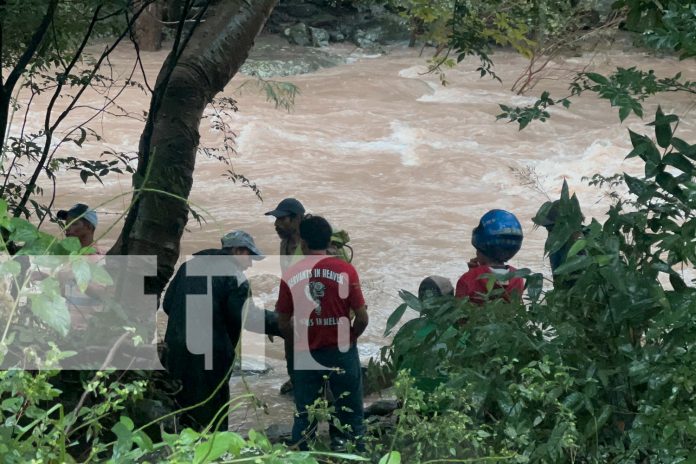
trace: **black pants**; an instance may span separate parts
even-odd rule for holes
[[[204,355],[192,355],[188,350],[164,349],[163,364],[172,378],[178,380],[181,385],[181,390],[174,396],[179,408],[191,407],[212,397],[203,404],[181,414],[180,421],[182,426],[192,428],[199,431],[208,426],[216,417],[217,430],[228,430],[228,421],[230,393],[229,381],[234,360],[233,354],[215,352],[213,356],[213,370],[206,370],[204,366]]]
[[[320,398],[326,383],[325,377],[328,377],[328,385],[335,396],[334,408],[336,416],[343,426],[349,426],[349,430],[343,434],[333,427],[330,431],[332,438],[344,438],[355,440],[361,448],[360,440],[364,433],[364,426],[362,374],[358,353],[356,345],[352,345],[350,349],[345,353],[340,352],[337,348],[326,348],[312,351],[311,354],[315,361],[325,368],[320,370],[293,370],[292,377],[294,388],[294,397],[297,410],[293,426],[293,442],[299,445],[300,449],[307,449],[307,441],[313,439],[316,432],[316,423],[308,417],[307,408]],[[298,353],[298,355],[307,355],[310,353]]]

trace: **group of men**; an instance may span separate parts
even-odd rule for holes
[[[259,310],[253,307],[250,287],[243,273],[256,260],[265,258],[250,234],[240,230],[232,231],[221,238],[221,249],[202,250],[181,266],[165,293],[162,307],[169,317],[165,338],[164,364],[170,375],[181,382],[182,387],[177,396],[178,404],[186,410],[182,417],[183,424],[200,429],[210,426],[225,429],[229,402],[229,380],[242,327],[284,338],[287,366],[297,411],[293,427],[293,441],[300,449],[306,449],[316,430],[316,423],[310,419],[307,409],[326,392],[326,382],[334,394],[336,415],[343,427],[331,429],[333,443],[338,449],[349,439],[359,446],[363,431],[362,375],[356,342],[368,324],[368,316],[357,272],[351,264],[329,253],[333,230],[328,221],[320,216],[306,215],[304,206],[297,199],[287,198],[266,214],[275,217],[274,226],[280,238],[280,262],[282,277],[275,312],[264,311],[262,324],[245,324],[246,318],[259,320]],[[229,265],[236,270],[212,279],[212,325],[207,326],[211,336],[205,337],[205,327],[198,327],[195,315],[199,313],[186,296],[206,293],[206,279],[189,272],[196,262],[211,256],[230,256]],[[212,340],[212,365],[206,367],[205,354],[193,354],[191,350],[191,330],[198,330],[196,337]]]
[[[339,449],[348,439],[361,448],[364,433],[362,375],[356,342],[368,325],[369,319],[357,271],[343,255],[331,249],[332,227],[324,217],[305,214],[304,206],[295,198],[287,198],[266,214],[275,217],[274,227],[281,240],[279,252],[282,275],[275,311],[260,310],[253,307],[249,283],[244,273],[256,261],[265,257],[250,234],[241,230],[232,231],[221,238],[221,248],[201,250],[181,266],[167,288],[162,305],[168,317],[162,360],[170,376],[180,381],[182,387],[175,398],[182,409],[181,424],[199,429],[210,427],[226,430],[230,398],[229,383],[242,328],[284,338],[287,368],[290,379],[283,389],[293,391],[296,409],[291,440],[301,449],[306,449],[315,434],[317,424],[307,411],[314,402],[330,391],[334,399],[333,410],[342,427],[330,427],[332,445]],[[513,214],[502,210],[491,210],[483,216],[471,235],[476,257],[468,263],[469,269],[449,291],[476,304],[482,304],[491,296],[508,300],[521,297],[525,283],[520,277],[505,277],[516,270],[506,263],[520,250],[523,237],[521,224]],[[77,237],[83,246],[93,245],[96,214],[85,205],[79,203],[69,210],[59,212],[59,218],[69,222],[65,235]],[[210,294],[212,298],[212,310],[208,321],[189,296]],[[220,262],[220,258],[226,268],[208,282],[207,277],[195,272]],[[423,284],[432,285],[438,295],[444,293],[441,280],[426,279]],[[200,341],[211,344],[211,351],[206,353],[191,350]],[[489,285],[490,275],[501,277]],[[249,326],[247,320],[258,321]]]
[[[180,424],[200,430],[207,428],[226,429],[230,396],[229,383],[242,328],[284,338],[289,381],[284,384],[283,391],[293,391],[297,411],[292,432],[293,442],[301,449],[306,449],[316,432],[316,423],[309,417],[308,408],[323,395],[333,391],[333,406],[342,427],[331,427],[332,446],[340,450],[349,439],[360,449],[363,433],[363,406],[362,375],[356,342],[368,324],[369,319],[357,272],[341,250],[332,246],[333,228],[325,218],[305,214],[305,207],[295,198],[287,198],[266,214],[275,217],[274,227],[281,240],[279,253],[282,276],[275,312],[254,308],[249,283],[244,273],[254,262],[265,258],[250,234],[239,229],[223,235],[220,248],[201,250],[181,265],[165,292],[161,307],[169,317],[162,350],[162,362],[169,375],[182,385],[175,398],[181,409]],[[64,235],[77,238],[83,247],[94,247],[94,233],[98,222],[96,212],[84,204],[78,204],[67,210],[60,210],[57,217],[66,224]],[[191,296],[210,294],[210,300],[197,300]]]

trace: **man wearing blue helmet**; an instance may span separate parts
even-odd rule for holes
[[[482,304],[489,299],[501,297],[507,301],[521,297],[525,283],[521,277],[514,277],[505,281],[497,280],[489,293],[486,275],[503,276],[517,269],[505,264],[520,250],[523,238],[522,228],[518,220],[512,213],[502,210],[495,209],[488,212],[483,216],[472,234],[472,243],[476,251],[476,257],[469,262],[469,270],[458,279],[455,294],[458,298],[467,297],[473,303]]]

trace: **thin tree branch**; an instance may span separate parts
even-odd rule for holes
[[[27,203],[34,190],[39,174],[43,169],[49,154],[53,132],[57,126],[67,114],[70,108],[61,114],[53,126],[51,124],[51,117],[53,108],[72,69],[79,60],[95,27],[99,12],[103,5],[100,5],[96,8],[86,32],[72,59],[62,74],[58,79],[58,84],[46,110],[44,122],[45,141],[41,159],[39,161],[30,180],[27,184],[23,197],[15,209],[14,216],[19,217],[24,211]]]
[[[12,90],[36,52],[44,37],[47,30],[53,19],[58,4],[58,0],[50,0],[46,13],[38,27],[31,38],[24,52],[17,62],[17,63],[8,76],[4,86],[4,90],[7,94],[11,94]]]
[[[20,155],[15,154],[9,167],[5,175],[5,179],[2,188],[0,188],[0,198],[4,198],[5,191],[7,186],[13,170]],[[24,135],[29,113],[33,100],[36,94],[33,88],[31,88],[32,94],[27,104],[25,113],[20,133],[20,140],[24,138]]]
[[[53,125],[50,125],[50,117],[53,108],[68,75],[72,68],[77,62],[84,49],[98,19],[98,14],[103,5],[99,5],[96,9],[84,38],[73,59],[63,74],[63,78],[59,83],[46,111],[45,126],[46,133],[44,147],[41,158],[38,163],[23,195],[22,199],[15,209],[14,216],[18,217],[25,211],[27,203],[40,173],[43,169],[49,155],[52,135],[58,126],[72,110],[83,93],[89,86],[105,58],[118,46],[128,32],[130,27],[125,28],[109,47],[107,47],[95,64],[85,84],[83,84],[66,109],[62,112]],[[144,9],[141,9],[132,16],[132,21],[136,21]]]

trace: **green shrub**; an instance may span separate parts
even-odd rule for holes
[[[528,305],[492,301],[482,308],[450,297],[422,302],[404,291],[404,303],[389,320],[392,328],[408,306],[421,314],[401,327],[383,357],[395,371],[402,370],[400,380],[409,401],[400,412],[403,423],[394,448],[410,452],[416,461],[431,457],[511,459],[516,462],[689,462],[696,460],[696,290],[686,282],[682,270],[696,264],[696,147],[673,136],[677,118],[658,109],[653,123],[655,139],[630,132],[633,149],[627,157],[639,157],[645,163],[645,175],[636,178],[624,173],[621,177],[630,197],[611,206],[604,224],[592,219],[584,231],[584,236],[573,245],[564,264],[557,269],[556,288],[542,293],[542,276],[523,269],[519,273],[527,276]],[[581,226],[575,201],[564,185],[559,213],[561,226],[554,228],[545,244],[547,253],[562,247]]]

